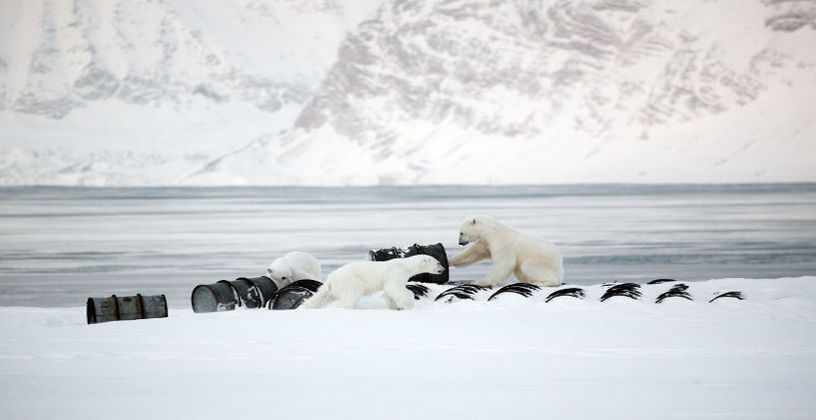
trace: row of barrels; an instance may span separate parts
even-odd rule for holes
[[[199,285],[194,288],[191,297],[191,302],[194,312],[199,313],[227,311],[242,307],[250,309],[264,308],[277,310],[288,309],[293,309],[300,305],[302,301],[314,294],[322,283],[318,281],[306,279],[296,281],[279,290],[277,286],[269,277],[261,276],[252,278],[240,277],[232,281],[222,280],[212,284]]]
[[[299,280],[279,290],[273,281],[265,276],[251,278],[240,277],[232,281],[222,280],[212,284],[196,286],[191,296],[191,301],[194,312],[201,313],[233,310],[239,306],[251,309],[264,308],[275,310],[295,309],[306,299],[316,292],[322,283],[314,280]],[[139,294],[135,296],[99,298],[88,298],[87,315],[89,324],[110,321],[168,317],[167,303],[165,296],[143,296]],[[449,303],[455,300],[474,300],[476,295],[490,290],[490,288],[468,284],[450,284],[453,285],[436,296],[434,300]],[[633,283],[612,283],[601,286],[606,288],[599,301],[603,302],[610,298],[618,296],[637,300],[641,298],[641,285]],[[646,283],[650,285],[671,282],[675,283],[671,288],[657,296],[655,303],[660,303],[669,298],[693,299],[687,291],[689,286],[672,279],[659,279]],[[501,288],[491,294],[486,301],[491,301],[504,294],[512,294],[528,297],[541,290],[540,286],[521,283],[515,283]],[[586,295],[583,288],[567,287],[552,291],[546,298],[545,303],[562,296],[583,299]],[[417,300],[428,296],[431,289],[417,282],[411,282],[406,286],[414,295]],[[709,301],[709,303],[722,298],[745,299],[740,291],[729,291],[715,294]]]
[[[241,277],[232,281],[222,280],[212,284],[199,285],[194,288],[191,297],[191,301],[194,312],[202,313],[234,310],[237,306],[252,309],[264,307],[270,309],[294,309],[315,292],[322,283],[314,280],[299,280],[279,290],[275,284],[269,277],[261,276],[252,278]],[[134,296],[112,296],[101,298],[88,298],[86,305],[87,324],[93,324],[112,321],[160,318],[169,316],[166,295],[146,296],[138,294]]]
[[[228,311],[241,307],[251,309],[266,308],[272,310],[296,309],[306,299],[313,295],[322,284],[316,280],[298,280],[279,290],[275,282],[266,276],[253,277],[240,277],[231,281],[223,280],[210,284],[196,285],[191,294],[191,306],[196,313]],[[168,317],[166,296],[137,296],[118,297],[113,295],[107,298],[89,298],[87,304],[88,324],[108,321]],[[414,245],[404,248],[393,247],[369,251],[369,258],[374,261],[384,261],[396,258],[404,258],[420,254],[433,256],[447,269],[441,274],[422,274],[412,277],[408,286],[418,300],[427,295],[431,290],[419,283],[449,284],[448,262],[444,246],[440,243],[429,245]],[[435,301],[471,300],[478,294],[489,289],[471,284],[450,284],[454,286],[437,295]],[[602,285],[608,288],[600,298],[602,302],[614,296],[620,296],[636,299],[640,298],[640,285],[632,283]],[[488,302],[503,294],[513,294],[529,297],[541,287],[534,285],[516,283],[502,288],[491,294]],[[657,297],[656,304],[668,298],[681,298],[691,300],[687,285],[677,283],[671,289]],[[570,287],[557,290],[547,296],[546,302],[561,297],[585,298],[585,294],[582,288]],[[743,299],[741,292],[732,291],[715,296],[711,301],[722,298]],[[658,279],[646,283],[650,285],[676,281],[672,279]]]
[[[322,283],[316,280],[298,280],[278,290],[277,286],[269,277],[261,276],[252,278],[240,277],[232,281],[222,280],[212,284],[199,285],[194,288],[191,297],[191,302],[194,312],[201,313],[233,310],[239,307],[254,309],[263,307],[274,310],[293,309],[297,307],[306,299],[316,292]],[[449,280],[447,255],[444,246],[440,243],[428,245],[414,244],[404,248],[393,247],[369,251],[369,259],[373,261],[384,261],[396,258],[405,258],[415,255],[430,255],[437,259],[446,269],[442,274],[429,274],[425,273],[414,276],[408,281],[417,282],[444,284]]]
[[[268,276],[240,277],[232,281],[222,280],[212,284],[197,285],[192,291],[191,302],[194,312],[201,313],[233,310],[238,307],[251,308],[265,308],[277,310],[295,308],[314,293],[322,283],[316,280],[299,280],[279,290],[277,286]],[[102,298],[88,298],[86,305],[87,320],[88,324],[112,321],[168,317],[167,301],[164,295],[152,296],[137,295],[121,297],[114,295]],[[410,281],[443,284],[448,282],[448,261],[444,246],[440,243],[429,245],[414,245],[404,248],[393,247],[369,251],[369,258],[373,261],[384,261],[396,258],[403,258],[420,254],[434,256],[446,269],[444,273],[436,275],[422,274],[412,277]]]
[[[490,288],[471,284],[460,284],[443,291],[434,300],[450,303],[456,300],[476,300],[476,295],[491,290]],[[608,283],[601,286],[605,289],[599,299],[601,303],[613,297],[623,297],[635,300],[639,300],[643,295],[640,284],[632,283]],[[655,303],[659,304],[668,299],[675,298],[693,300],[692,295],[688,292],[689,286],[672,279],[655,279],[645,284],[652,285],[672,282],[676,283],[667,290],[656,297]],[[502,295],[513,294],[528,298],[544,288],[535,284],[515,283],[502,287],[488,296],[487,301],[492,301]],[[579,287],[564,287],[549,293],[545,299],[545,304],[556,298],[567,297],[583,299],[587,296],[584,289]],[[714,294],[707,302],[711,303],[721,298],[728,298],[740,300],[745,300],[741,291],[727,291]],[[427,294],[428,290],[421,291],[417,290],[422,285],[407,285],[417,297],[417,293]]]
[[[145,319],[154,318],[162,318],[168,316],[168,309],[165,295],[149,296],[145,296],[138,294],[135,296],[126,296],[122,297],[114,295],[103,298],[88,298],[86,305],[86,316],[88,324],[92,324],[111,321]]]

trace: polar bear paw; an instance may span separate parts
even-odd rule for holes
[[[502,282],[489,279],[490,278],[485,278],[483,279],[477,280],[472,283],[472,285],[492,288],[500,286]]]

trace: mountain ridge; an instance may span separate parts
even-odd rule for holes
[[[51,156],[41,148],[15,147],[0,151],[0,183],[224,185],[347,185],[473,183],[654,182],[778,182],[815,180],[816,120],[807,113],[816,103],[816,1],[768,0],[741,2],[733,0],[685,2],[626,0],[512,2],[410,0],[373,3],[336,40],[336,53],[324,53],[324,70],[303,85],[282,83],[297,79],[298,71],[270,72],[278,77],[234,76],[239,65],[210,77],[215,83],[183,84],[159,94],[149,84],[161,86],[162,77],[142,78],[140,82],[118,82],[115,95],[107,93],[114,82],[102,73],[78,78],[72,87],[82,99],[126,102],[122,114],[153,107],[182,115],[188,106],[206,146],[193,139],[142,147],[136,137],[113,158],[73,157],[56,150]],[[9,93],[3,87],[0,98],[6,97],[0,116],[20,136],[43,128],[21,125],[19,98],[9,105]],[[239,2],[243,10],[276,10],[283,2]],[[180,137],[190,137],[181,117],[169,123]],[[221,58],[242,62],[241,54],[217,51]],[[147,179],[140,168],[151,168],[163,175]],[[182,22],[194,13],[181,11],[172,15]],[[195,47],[200,62],[209,49]],[[68,113],[52,117],[69,122],[73,117]],[[51,124],[55,133],[68,122]],[[57,170],[36,169],[41,166],[63,166]],[[54,108],[75,106],[57,101]],[[0,54],[0,75],[6,61]],[[198,39],[211,39],[202,31]],[[137,118],[131,131],[139,131]]]

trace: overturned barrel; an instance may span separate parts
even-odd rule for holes
[[[251,281],[248,278],[240,277],[230,282],[238,293],[239,299],[239,306],[243,306],[249,309],[255,309],[260,307],[263,299],[262,294],[258,287]]]
[[[444,291],[437,296],[433,301],[439,301],[441,300],[446,303],[450,303],[456,300],[475,300],[475,296],[481,292],[490,290],[490,287],[486,286],[479,286],[471,284],[460,284]]]
[[[199,285],[194,288],[191,295],[191,302],[194,312],[199,313],[234,310],[236,306],[240,306],[240,299],[237,291],[229,281],[225,280],[221,280],[215,283],[204,285]]]
[[[232,281],[221,280],[213,284],[199,285],[194,288],[191,297],[191,302],[194,312],[199,313],[223,311],[228,311],[242,306],[250,309],[254,309],[266,306],[274,297],[277,291],[277,285],[266,275],[252,278],[240,277]]]
[[[445,248],[441,243],[429,245],[423,245],[415,244],[405,248],[399,248],[395,247],[369,251],[369,257],[371,261],[385,261],[397,258],[404,258],[416,255],[428,255],[433,257],[439,261],[446,270],[439,274],[421,273],[410,278],[409,281],[428,283],[443,284],[447,283],[449,279],[449,266]]]
[[[149,296],[145,296],[138,294],[134,296],[117,297],[116,294],[106,298],[88,298],[86,305],[86,315],[88,324],[92,324],[112,321],[157,318],[168,317],[168,309],[165,295]]]
[[[258,293],[259,300],[258,302],[259,306],[252,306],[255,307],[265,307],[275,296],[278,290],[278,287],[272,279],[267,276],[261,276],[250,278],[241,277],[236,279],[236,281],[242,280],[250,282],[255,288]]]
[[[274,299],[268,303],[268,308],[272,310],[286,310],[295,309],[300,306],[303,302],[314,294],[323,283],[315,280],[304,279],[296,281],[285,287],[279,290]]]

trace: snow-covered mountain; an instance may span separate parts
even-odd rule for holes
[[[0,36],[0,184],[328,184],[631,182],[713,182],[816,181],[816,31],[816,0],[611,0],[505,1],[385,0],[349,5],[327,1],[236,1],[207,4],[189,1],[3,1]]]
[[[349,31],[378,8],[378,1],[360,1],[350,5],[321,0],[230,0],[217,2],[129,0],[0,0],[0,183],[111,184],[174,184],[216,157],[235,150],[256,137],[288,128],[336,61],[336,49]]]

